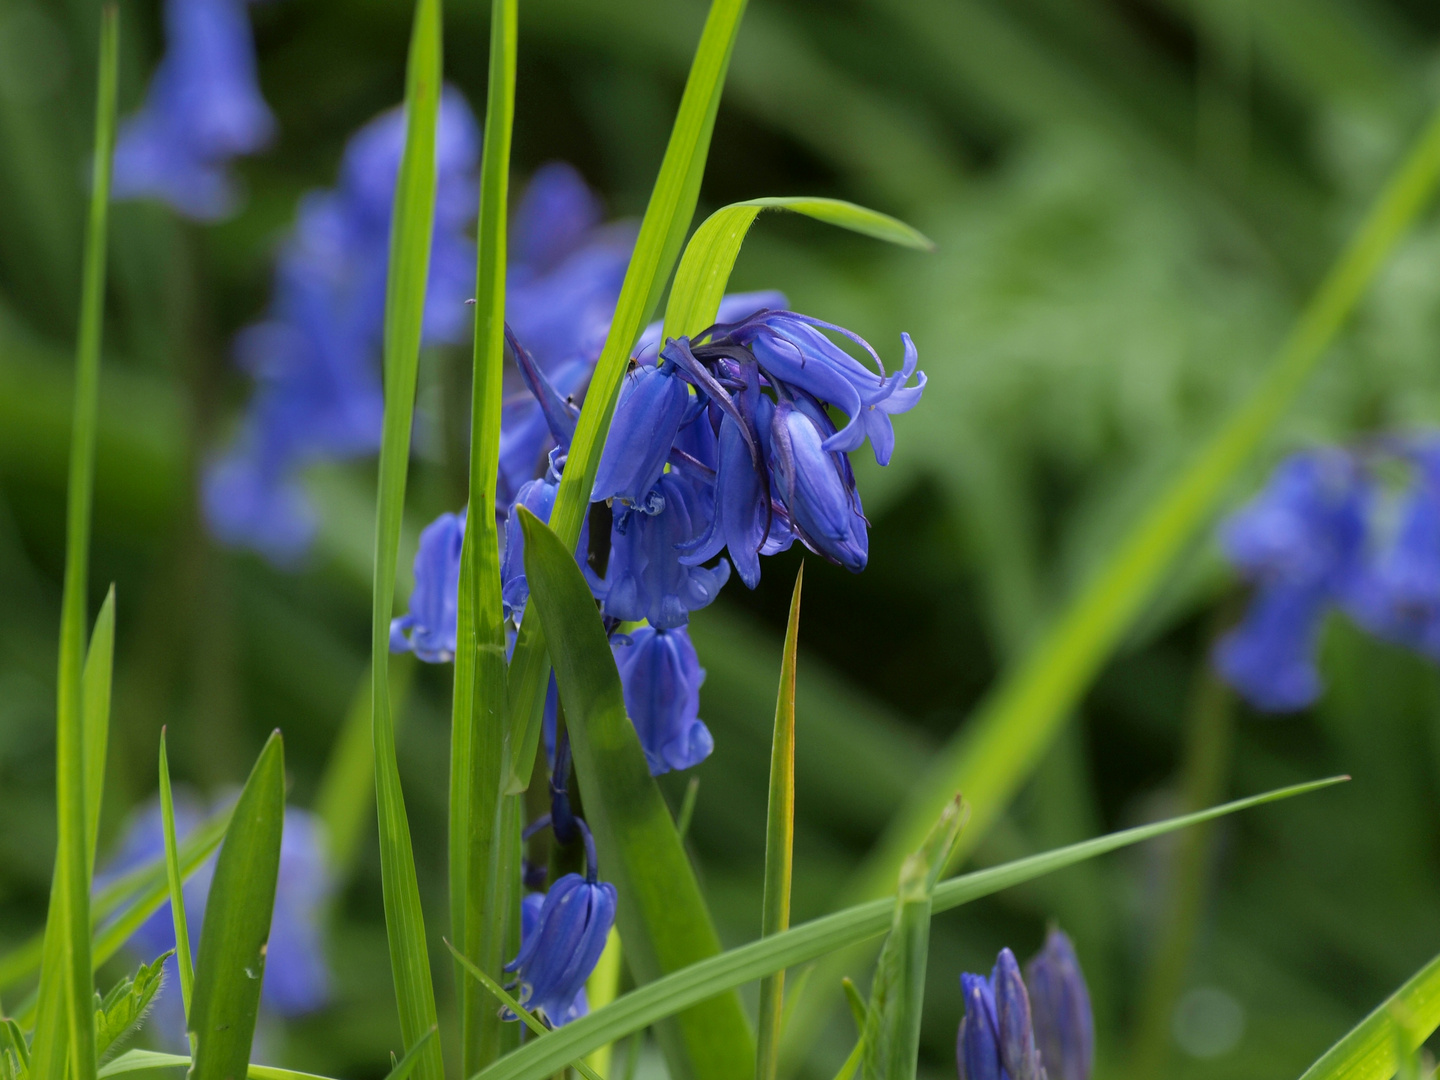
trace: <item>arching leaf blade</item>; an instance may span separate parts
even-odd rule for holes
[[[1436,956],[1302,1074],[1301,1080],[1389,1080],[1401,1066],[1400,1051],[1415,1052],[1440,1025],[1440,956]]]

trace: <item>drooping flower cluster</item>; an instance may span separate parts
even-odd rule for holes
[[[286,808],[277,885],[262,985],[262,1007],[280,1017],[301,1016],[323,1007],[329,999],[330,977],[323,946],[322,914],[334,888],[318,819],[302,809]],[[163,821],[158,800],[139,809],[132,817],[118,850],[97,878],[97,887],[164,855]],[[188,1048],[176,958],[166,961],[166,980],[155,1000],[155,1026],[167,1044],[180,1051]],[[135,930],[128,947],[145,963],[176,946],[172,912],[167,903]],[[192,955],[198,955],[206,904],[216,865],[213,856],[188,879],[183,890]],[[175,804],[177,840],[182,843],[206,816],[198,802],[180,797]]]
[[[346,148],[336,189],[306,194],[279,258],[271,307],[264,319],[242,331],[235,341],[236,358],[257,384],[235,444],[206,472],[203,506],[212,531],[225,544],[251,548],[282,564],[295,560],[309,548],[316,523],[295,475],[302,466],[320,460],[341,460],[377,451],[384,417],[380,364],[387,258],[393,195],[406,132],[402,110],[382,114],[354,135]],[[457,91],[447,90],[442,99],[437,137],[437,196],[424,332],[427,343],[457,343],[468,340],[471,323],[466,301],[474,290],[475,248],[465,229],[475,213],[479,133],[469,107]]]
[[[1357,452],[1334,447],[1298,453],[1281,463],[1260,495],[1225,522],[1220,538],[1225,555],[1256,587],[1244,620],[1217,644],[1214,660],[1221,675],[1257,709],[1278,713],[1312,705],[1323,689],[1315,659],[1320,631],[1327,612],[1336,607],[1369,632],[1440,662],[1440,438],[1425,436],[1390,439]],[[1377,473],[1397,464],[1409,474],[1402,491],[1389,490]]]
[[[1024,977],[1011,950],[1002,948],[990,977],[966,973],[961,976],[965,1010],[957,1036],[957,1061],[960,1080],[1089,1080],[1093,1066],[1094,1046],[1093,1018],[1088,991],[1071,942],[1063,932],[1052,928],[1042,951],[1027,965]]]
[[[166,52],[153,77],[142,108],[121,127],[114,152],[112,190],[115,199],[159,198],[183,215],[200,220],[216,220],[232,214],[237,202],[236,186],[226,170],[231,159],[261,150],[273,137],[275,122],[260,92],[246,0],[167,0],[164,7]]]

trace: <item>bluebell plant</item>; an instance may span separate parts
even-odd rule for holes
[[[1093,1066],[1094,1031],[1088,991],[1070,940],[1061,930],[1051,929],[1043,950],[1028,964],[1024,977],[1012,951],[1002,948],[990,977],[965,972],[961,977],[965,1011],[957,1033],[957,1063],[960,1080],[1089,1080]]]
[[[329,1001],[330,976],[324,948],[322,916],[334,888],[319,820],[306,811],[291,806],[286,810],[281,846],[279,873],[263,980],[262,1007],[276,1017],[294,1017],[317,1011]],[[116,852],[96,878],[97,887],[164,854],[163,822],[159,800],[153,800],[134,812]],[[185,1017],[179,988],[177,959],[172,955],[165,963],[165,983],[154,1001],[155,1028],[167,1046],[181,1052],[187,1049]],[[176,947],[173,918],[168,902],[137,928],[127,946],[144,962]],[[192,950],[197,955],[215,863],[213,855],[186,881],[183,892]],[[206,815],[196,799],[180,796],[175,804],[177,838],[182,842]]]
[[[167,0],[163,8],[166,50],[150,84],[143,105],[120,129],[114,153],[112,195],[114,199],[158,198],[186,217],[206,221],[223,218],[234,212],[239,198],[227,166],[232,159],[259,151],[272,140],[276,124],[258,86],[254,43],[248,20],[247,0]]]
[[[1226,557],[1255,588],[1241,623],[1217,643],[1214,656],[1218,673],[1254,707],[1265,712],[1290,712],[1313,704],[1324,690],[1316,659],[1321,628],[1329,611],[1341,610],[1366,631],[1440,662],[1440,439],[1432,435],[1386,438],[1353,450],[1329,446],[1292,455],[1279,465],[1262,491],[1221,526],[1221,545]],[[1387,467],[1398,466],[1409,475],[1401,491],[1390,490],[1380,477]]]

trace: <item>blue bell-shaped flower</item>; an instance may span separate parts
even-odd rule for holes
[[[689,386],[676,372],[674,364],[667,361],[656,367],[640,366],[625,375],[591,494],[591,502],[617,498],[630,503],[640,503],[660,478],[690,402]]]
[[[1051,929],[1041,952],[1028,962],[1025,974],[1029,992],[1036,1043],[1049,1080],[1089,1080],[1093,1069],[1094,1047],[1094,1021],[1088,989],[1071,941],[1062,930]]]
[[[1319,635],[1330,600],[1324,591],[1312,586],[1279,584],[1263,586],[1255,593],[1241,623],[1218,641],[1213,654],[1216,669],[1228,684],[1258,710],[1272,713],[1296,711],[1314,703],[1321,693],[1322,685],[1315,657]]]
[[[668,630],[643,627],[626,635],[617,635],[611,642],[623,687],[626,709],[635,727],[652,775],[687,769],[702,762],[713,751],[714,741],[706,725],[699,718],[699,690],[705,676],[687,630],[683,627]]]
[[[523,506],[542,521],[548,522],[559,485],[553,474],[540,479],[530,481],[521,487],[507,519],[504,532],[505,545],[501,565],[502,601],[507,615],[517,619],[528,598],[528,588],[524,560],[524,539],[516,507]]]
[[[1016,959],[1010,949],[1002,948],[990,979],[994,996],[1001,1063],[1011,1080],[1046,1080],[1037,1049],[1028,994]]]
[[[460,564],[465,524],[465,511],[458,514],[444,513],[422,531],[414,565],[415,584],[410,598],[408,614],[391,620],[390,647],[392,652],[413,651],[418,658],[428,663],[445,663],[455,659]]]
[[[1005,1076],[1000,1058],[998,1028],[993,992],[988,979],[980,975],[964,973],[961,978],[965,1012],[959,1027],[957,1039],[957,1063],[960,1080],[1000,1080]]]
[[[855,573],[863,570],[868,559],[868,524],[862,512],[853,472],[845,455],[824,449],[828,437],[834,433],[834,425],[815,402],[797,394],[793,401],[782,400],[776,405],[769,438],[769,459],[774,493],[789,512],[792,527],[809,549]]]

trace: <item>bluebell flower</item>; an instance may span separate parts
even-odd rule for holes
[[[517,508],[523,506],[541,520],[548,523],[559,486],[558,478],[552,473],[541,479],[529,481],[520,490],[509,512],[504,531],[504,551],[501,564],[502,598],[506,614],[517,622],[529,596],[524,560],[524,539]]]
[[[652,775],[691,768],[707,758],[715,746],[710,732],[699,716],[699,691],[706,675],[685,627],[667,630],[644,627],[612,639],[612,645],[623,688],[626,710],[635,727]]]
[[[593,838],[583,822],[579,822],[586,849],[586,875],[568,873],[557,880],[544,896],[527,934],[522,910],[522,942],[518,955],[504,970],[518,973],[519,992],[516,999],[554,1027],[559,1027],[582,1014],[584,985],[600,959],[616,914],[617,892],[611,883],[598,881]]]
[[[114,153],[112,194],[115,199],[159,197],[182,214],[200,220],[215,220],[230,215],[238,199],[226,168],[232,158],[254,152],[269,143],[276,125],[258,87],[254,46],[244,0],[166,0],[165,9],[166,52],[154,76],[140,111],[121,126]]]
[[[676,372],[675,364],[666,361],[657,366],[637,366],[624,377],[590,497],[593,502],[616,498],[635,503],[642,501],[659,480],[690,404],[689,386]]]
[[[868,522],[864,518],[852,468],[843,454],[825,449],[835,428],[823,409],[801,395],[790,401],[783,400],[775,406],[769,442],[771,473],[776,495],[787,509],[794,531],[811,549],[855,573],[863,569],[868,559]]]
[[[546,892],[533,892],[526,894],[522,900],[521,911],[521,939],[522,945],[533,936],[540,926],[541,914],[546,898]],[[588,1014],[588,998],[583,984],[571,1002],[556,1019],[552,1020],[553,1026],[560,1026]]]
[[[708,511],[708,495],[675,471],[664,473],[642,504],[616,514],[612,536],[608,572],[602,582],[591,575],[592,588],[603,601],[604,614],[621,621],[648,621],[654,628],[669,629],[685,625],[690,612],[710,604],[728,579],[730,567],[723,559],[713,568],[681,564],[677,547],[694,539],[703,528]]]
[[[305,810],[286,808],[275,904],[270,927],[262,993],[262,1008],[280,1017],[300,1016],[323,1007],[330,998],[330,975],[325,959],[321,917],[334,888],[319,820]],[[117,852],[97,878],[97,887],[164,854],[164,838],[161,811],[157,800],[134,814]],[[168,1045],[183,1050],[188,1046],[175,957],[166,962],[166,981],[155,1001],[154,1025]],[[175,947],[173,920],[168,902],[138,928],[127,944],[145,962]],[[214,872],[214,856],[190,877],[183,889],[192,955],[198,955],[207,899]],[[175,800],[177,838],[182,842],[204,817],[199,805],[182,795]]]
[[[1071,941],[1064,932],[1056,928],[1048,933],[1044,949],[1026,964],[1025,979],[1029,992],[1036,1043],[1049,1080],[1089,1080],[1093,1069],[1094,1047],[1094,1021],[1088,989]]]
[[[1225,554],[1257,587],[1242,623],[1217,643],[1213,658],[1222,677],[1258,709],[1271,712],[1293,711],[1311,705],[1323,690],[1314,657],[1325,613],[1343,596],[1351,594],[1365,548],[1371,488],[1358,462],[1345,451],[1329,449],[1295,454],[1279,466],[1260,495],[1225,522],[1220,538]]]
[[[465,510],[458,514],[444,513],[422,531],[414,565],[414,584],[407,614],[392,620],[390,632],[390,647],[393,652],[413,651],[418,658],[429,663],[444,663],[454,660],[456,647],[459,577],[465,525]]]
[[[960,976],[965,1011],[958,1029],[957,1042],[957,1063],[960,1080],[999,1080],[1007,1076],[1001,1063],[998,1025],[993,991],[989,980],[981,975],[965,973]]]
[[[1412,460],[1412,478],[1400,504],[1393,534],[1378,545],[1350,585],[1343,600],[1345,609],[1357,623],[1378,637],[1410,647],[1433,660],[1440,660],[1440,443],[1431,438],[1406,448],[1406,456]]]
[[[1001,1063],[1012,1080],[1045,1080],[1037,1049],[1028,993],[1014,954],[1006,947],[999,952],[991,978]]]

